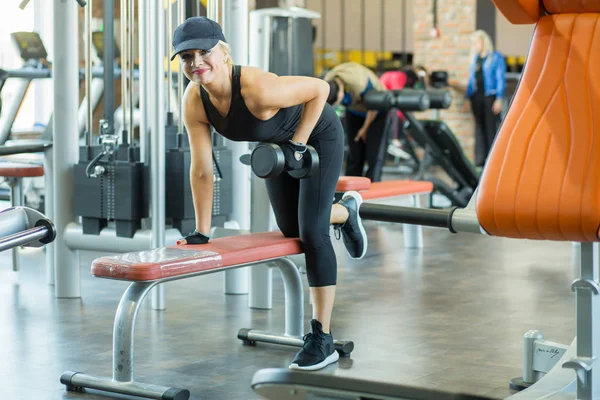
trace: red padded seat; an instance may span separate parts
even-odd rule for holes
[[[347,176],[341,176],[338,181],[336,188],[336,192],[359,191],[369,190],[371,184],[371,180],[365,177]]]
[[[363,200],[375,199],[405,195],[426,194],[431,193],[433,189],[433,185],[431,182],[423,181],[399,180],[392,181],[384,181],[371,183],[370,189],[360,192]]]
[[[0,160],[0,177],[13,177],[17,178],[22,177],[39,177],[44,176],[44,169],[43,165],[38,164],[22,163],[10,161],[4,161]]]
[[[303,253],[299,238],[285,238],[279,230],[271,232],[258,233],[215,239],[204,245],[186,245],[172,246],[99,258],[93,261],[91,269],[92,275],[98,277],[136,281],[150,281],[168,277],[183,275],[273,259]]]

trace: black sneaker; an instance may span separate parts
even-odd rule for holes
[[[344,194],[338,204],[342,205],[347,208],[349,215],[348,219],[342,224],[334,224],[335,235],[338,240],[340,239],[340,232],[343,239],[344,243],[350,257],[356,259],[362,259],[366,253],[368,241],[367,236],[365,231],[358,211],[362,203],[362,198],[358,192],[350,191]]]
[[[304,341],[303,349],[297,354],[289,367],[291,369],[314,371],[325,367],[335,362],[339,359],[339,355],[335,348],[332,335],[323,333],[321,323],[314,318],[310,323],[312,332],[305,335],[303,339]]]

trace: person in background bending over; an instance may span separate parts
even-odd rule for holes
[[[349,176],[362,176],[365,162],[369,165],[366,175],[371,181],[376,182],[381,180],[384,157],[384,152],[386,147],[385,128],[387,113],[374,110],[367,110],[362,99],[364,94],[371,90],[386,90],[378,78],[369,68],[354,62],[348,62],[336,66],[323,77],[329,84],[330,90],[327,102],[335,106],[340,104],[346,107],[345,120],[345,130],[349,150],[345,174]]]
[[[289,366],[293,369],[317,370],[337,361],[339,356],[335,348],[330,326],[335,297],[337,274],[337,262],[330,236],[330,224],[343,236],[344,242],[352,258],[363,258],[367,247],[367,238],[358,212],[362,199],[357,192],[346,192],[338,203],[333,205],[336,186],[342,167],[344,144],[343,127],[333,108],[326,101],[329,91],[328,85],[321,79],[299,76],[280,76],[252,67],[234,65],[229,47],[219,24],[205,17],[191,17],[175,29],[172,42],[174,51],[171,60],[179,55],[182,70],[190,81],[184,93],[182,116],[189,139],[191,156],[190,179],[196,222],[196,230],[179,241],[178,245],[194,244],[199,245],[208,243],[211,226],[213,194],[213,170],[211,124],[220,135],[232,140],[277,143],[283,151],[286,171],[302,168],[307,145],[312,145],[320,156],[318,170],[309,178],[297,180],[284,171],[280,176],[264,180],[279,229],[287,237],[299,237],[303,247],[313,309],[311,332],[304,336],[304,345]]]
[[[475,134],[475,164],[480,167],[484,165],[491,148],[499,127],[500,115],[503,109],[503,100],[506,84],[506,64],[503,55],[494,49],[491,39],[488,34],[481,30],[477,30],[472,35],[472,49],[473,53],[466,93],[466,96],[470,101],[476,127]],[[468,109],[468,102],[465,102],[465,109]]]

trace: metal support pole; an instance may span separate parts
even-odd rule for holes
[[[183,135],[184,131],[183,115],[184,101],[183,99],[184,95],[184,80],[183,68],[180,66],[178,70],[178,108],[179,106],[178,115],[178,133]],[[178,0],[178,14],[177,18],[178,24],[182,24],[185,20],[185,12],[186,2],[183,0]]]
[[[129,138],[128,142],[131,147],[134,147],[134,112],[135,108],[134,87],[135,83],[134,76],[135,56],[134,39],[134,31],[135,21],[134,17],[135,7],[135,0],[128,0],[129,4],[128,17],[128,45],[129,53],[128,57],[129,65],[129,72],[128,79],[129,89],[128,93],[129,103],[129,124],[128,128]]]
[[[24,204],[24,198],[22,178],[9,178],[8,182],[11,189],[11,199],[10,199],[12,207],[23,206]],[[19,254],[19,250],[18,246],[11,249],[12,257],[12,268],[15,272],[20,270]]]
[[[128,2],[131,0],[120,0],[120,32],[121,54],[121,75],[120,79],[121,89],[121,114],[122,118],[121,127],[121,142],[123,143],[128,142],[128,138],[125,134],[127,130],[127,112],[129,104],[128,103],[127,76],[129,57],[128,45],[129,46],[127,31],[127,16]],[[105,64],[105,68],[109,67]]]
[[[149,51],[138,51],[139,58],[139,62],[138,66],[139,70],[139,105],[140,117],[139,132],[140,154],[140,161],[145,163],[149,152],[147,146],[148,142],[146,136],[148,133],[148,91],[149,81],[148,77],[149,59]],[[148,43],[147,3],[142,1],[138,3],[138,49],[148,49],[147,41]]]
[[[152,248],[164,247],[165,243],[165,173],[165,112],[164,108],[165,100],[165,81],[164,77],[165,71],[164,65],[165,53],[165,26],[162,2],[150,2],[149,28],[150,38],[149,42],[154,44],[150,46],[151,58],[151,80],[153,93],[149,98],[152,104],[153,116],[151,126],[151,154],[150,158],[151,174],[151,209],[153,238],[152,243]],[[162,310],[166,308],[165,300],[164,285],[158,285],[152,292],[152,309]]]
[[[241,230],[250,230],[250,217],[251,213],[250,198],[250,186],[251,172],[249,167],[238,161],[240,157],[249,152],[248,144],[244,142],[235,142],[226,140],[225,144],[232,153],[232,173],[230,178],[233,182],[232,198],[234,199],[231,220],[236,222]],[[223,11],[223,23],[224,33],[228,42],[237,44],[232,48],[232,58],[235,63],[241,65],[248,65],[248,0],[225,0]],[[224,294],[248,294],[249,271],[247,267],[225,271],[224,288]]]
[[[114,0],[103,0],[103,20],[104,28],[103,43],[104,51],[103,55],[104,75],[104,80],[105,84],[103,101],[104,107],[104,118],[108,123],[108,131],[99,133],[112,135],[114,131],[114,68],[111,67],[115,64],[114,55]],[[121,75],[123,75],[123,71],[121,68]],[[123,54],[124,49],[120,50]]]
[[[87,5],[85,8],[85,22],[84,26],[85,34],[85,84],[86,116],[85,120],[86,144],[92,147],[93,129],[92,78],[91,70],[92,62],[92,40],[91,36],[92,8],[92,0],[89,0]]]
[[[52,221],[55,221],[54,214],[54,203],[55,199],[54,194],[54,190],[53,177],[54,173],[53,152],[53,148],[48,148],[44,153],[44,169],[45,199],[45,216]],[[54,259],[56,240],[51,243],[47,244],[45,248],[46,252],[46,268],[47,281],[49,285],[55,285],[55,268]]]
[[[66,246],[63,237],[64,230],[67,224],[75,219],[73,212],[73,165],[78,161],[78,128],[77,124],[78,106],[79,79],[77,39],[78,35],[77,3],[60,0],[54,0],[54,16],[61,16],[60,23],[55,23],[53,29],[54,42],[53,67],[53,88],[54,104],[61,106],[54,107],[53,130],[54,134],[53,157],[54,162],[53,175],[55,197],[53,207],[53,219],[57,232],[55,243],[54,265],[56,266],[55,275],[55,295],[60,298],[77,298],[81,296],[80,270],[77,253]],[[104,70],[113,70],[108,67]]]

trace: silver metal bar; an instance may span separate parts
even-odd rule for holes
[[[598,379],[600,372],[596,371],[598,357],[600,353],[597,347],[598,335],[600,328],[600,321],[595,317],[600,306],[600,293],[598,293],[598,268],[595,268],[597,260],[594,260],[594,243],[581,243],[581,269],[579,279],[573,283],[572,288],[576,295],[577,357],[564,364],[562,368],[574,368],[577,378],[577,399],[588,400],[597,398],[600,391]]]
[[[70,249],[77,250],[114,252],[127,252],[140,251],[157,248],[153,246],[153,233],[150,229],[141,230],[137,230],[132,238],[121,237],[117,237],[115,228],[109,227],[102,229],[99,235],[84,234],[82,226],[76,223],[69,223],[64,230],[64,239],[65,243]],[[165,243],[168,245],[174,245],[181,236],[181,233],[176,229],[169,229],[165,231]]]
[[[9,184],[11,188],[11,206],[14,207],[24,206],[24,198],[23,185],[22,178],[8,178]],[[12,247],[11,253],[12,257],[12,270],[16,272],[20,270],[20,263],[19,250],[18,245]]]
[[[39,226],[40,227],[35,227],[0,239],[0,252],[33,242],[37,240],[43,239],[47,236],[48,232],[47,227]]]
[[[243,329],[238,332],[238,339],[247,340],[253,342],[259,342],[290,346],[293,347],[303,347],[304,343],[302,336],[298,337],[293,336],[279,335],[264,331]],[[351,341],[346,341],[334,340],[334,348],[343,356],[349,355],[354,350],[354,343]]]
[[[236,64],[247,65],[248,61],[248,0],[225,0],[223,20],[225,25],[224,34],[228,41],[236,44],[232,49],[231,57]],[[231,168],[230,173],[232,184],[232,198],[236,199],[231,210],[230,219],[226,224],[246,231],[250,230],[251,207],[250,202],[250,168],[240,162],[233,162]],[[248,288],[249,272],[247,268],[233,270],[225,273],[225,294],[248,294]],[[231,160],[237,160],[249,151],[247,142],[236,142],[225,139],[225,144],[231,152]]]
[[[482,227],[480,225],[477,215],[476,210],[472,209],[456,209],[452,216],[451,223],[451,227],[454,231],[459,232],[466,232],[482,234],[486,234]]]
[[[127,26],[127,8],[128,0],[120,0],[120,19],[121,65],[121,106],[122,120],[121,127],[124,132],[127,128],[127,122],[126,120],[128,103],[127,102],[127,66],[129,56],[128,49]],[[111,66],[105,65],[105,69]],[[126,138],[122,137],[123,142]]]
[[[149,116],[153,114],[149,111],[149,101],[148,96],[150,84],[149,78],[150,58],[150,51],[146,51],[149,41],[148,3],[147,1],[138,2],[138,30],[139,34],[138,49],[142,49],[142,51],[138,50],[139,60],[139,83],[138,81],[140,121],[139,130],[140,156],[140,162],[146,163],[149,152],[149,142],[148,138]]]
[[[87,145],[92,147],[93,139],[93,108],[92,85],[92,36],[91,32],[92,14],[92,0],[89,0],[87,5],[85,8],[85,33],[86,37],[85,44],[85,86],[86,108],[86,114],[85,129],[87,133]]]
[[[153,104],[151,108],[154,112],[153,118],[151,142],[151,154],[150,167],[152,185],[151,190],[151,212],[153,237],[151,248],[165,247],[165,226],[166,222],[165,209],[165,141],[165,89],[164,80],[165,68],[164,64],[165,52],[165,30],[163,2],[151,2],[151,22],[150,26],[152,49],[152,68],[153,74],[151,82],[153,86],[153,93],[151,97]],[[152,296],[152,304],[154,309],[163,310],[166,306],[165,301],[164,286],[160,285],[154,290]]]
[[[178,102],[179,106],[178,119],[178,133],[182,135],[184,131],[183,116],[183,112],[184,104],[183,100],[184,92],[184,78],[183,69],[180,63],[178,71]],[[185,19],[185,0],[178,0],[178,20],[179,24],[183,23]]]
[[[285,297],[285,334],[288,336],[302,336],[304,333],[304,298],[302,280],[300,273],[296,265],[290,259],[283,258],[276,261],[278,267],[282,277],[284,285]]]
[[[44,166],[45,210],[45,215],[49,220],[54,221],[54,195],[53,172],[54,167],[53,156],[53,149],[50,148],[44,151]],[[46,258],[46,269],[47,283],[50,285],[54,285],[55,281],[55,273],[54,262],[55,252],[54,250],[56,245],[54,241],[45,246]]]
[[[172,4],[171,0],[167,1],[166,22],[166,45],[170,50],[170,45],[173,32],[173,25],[172,21],[173,17],[172,12]],[[167,85],[166,106],[167,112],[171,112],[171,96],[173,84],[172,67],[170,58],[167,63]],[[165,50],[167,53],[169,51]]]
[[[155,281],[153,282],[134,282],[127,288],[120,301],[115,317],[113,331],[113,380],[119,382],[128,382],[134,380],[134,341],[135,323],[138,311],[145,297],[152,287],[159,283]]]
[[[185,390],[155,385],[136,382],[123,382],[115,381],[105,378],[96,377],[80,373],[75,373],[71,378],[69,383],[76,387],[87,388],[123,394],[147,398],[154,399],[163,399],[166,392],[183,391],[187,392],[187,397],[180,397],[185,399],[189,398],[189,391]],[[171,399],[176,397],[167,397]]]
[[[135,56],[134,39],[134,28],[135,24],[134,20],[135,6],[135,0],[127,0],[129,5],[128,22],[128,35],[129,43],[128,41],[129,59],[129,73],[128,80],[129,90],[128,94],[129,100],[129,128],[128,132],[129,136],[128,142],[130,147],[134,147],[134,109],[135,111],[134,86],[135,82],[134,77]]]
[[[78,46],[77,9],[78,5],[74,2],[59,0],[54,0],[53,16],[60,16],[60,22],[54,24],[53,76],[54,113],[53,118],[53,189],[54,193],[53,206],[53,222],[57,230],[54,252],[55,277],[55,295],[60,298],[78,298],[81,294],[80,267],[78,255],[64,244],[63,231],[67,224],[74,220],[72,201],[74,187],[73,166],[78,162],[79,152],[78,128],[76,123],[79,100]],[[108,64],[104,70],[112,70]],[[107,34],[112,36],[112,30],[108,30]],[[104,102],[108,102],[105,95]]]

